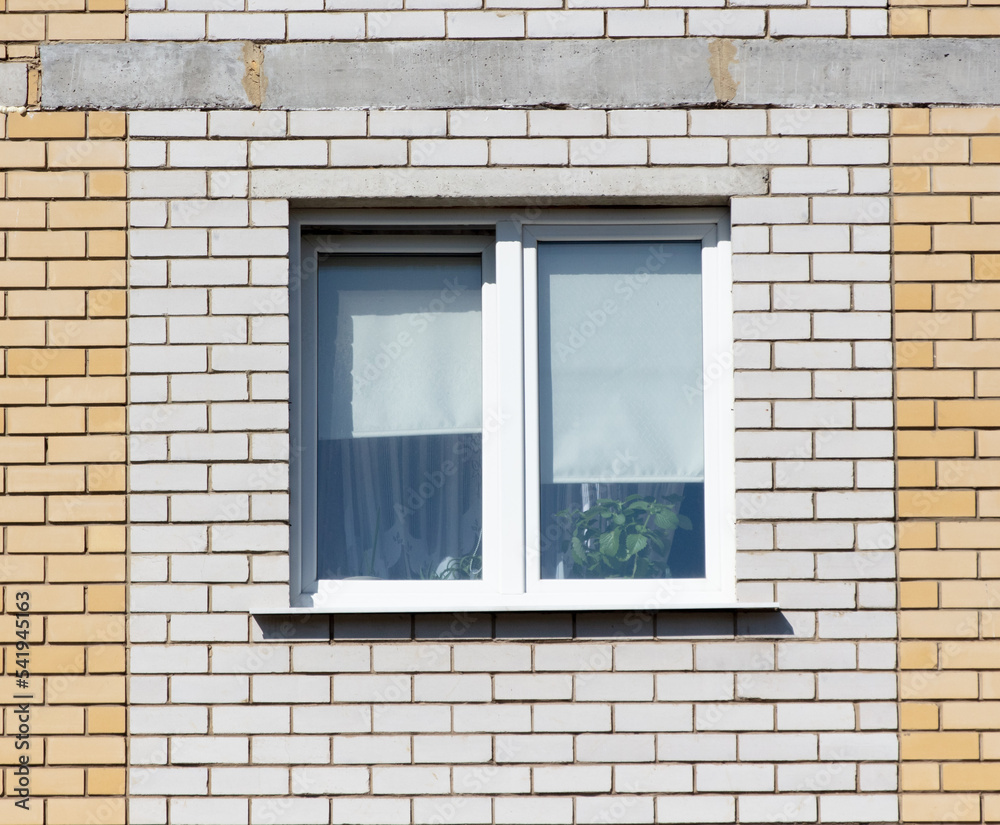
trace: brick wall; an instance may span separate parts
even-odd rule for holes
[[[900,544],[900,669],[903,817],[906,822],[940,821],[991,822],[1000,819],[996,777],[1000,744],[992,717],[997,697],[996,580],[998,452],[998,331],[1000,242],[997,231],[1000,182],[996,177],[1000,112],[993,109],[917,109],[893,112],[893,164],[895,264]]]
[[[2,631],[5,652],[3,765],[12,766],[25,751],[14,748],[19,727],[14,696],[27,692],[16,685],[15,624],[19,592],[28,591],[31,605],[30,657],[31,792],[37,797],[27,812],[13,806],[17,778],[6,768],[0,820],[12,823],[124,822],[125,746],[125,417],[126,325],[125,259],[126,235],[124,114],[75,112],[6,116],[0,155],[5,198],[0,203],[0,224],[4,239],[0,284],[5,298],[0,337],[5,356],[0,398],[4,413],[0,456],[5,472],[0,511],[4,539],[0,570],[4,593]]]

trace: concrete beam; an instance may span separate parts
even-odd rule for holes
[[[444,167],[440,168],[364,169],[253,170],[251,174],[251,198],[309,199],[310,205],[367,206],[523,205],[527,202],[542,205],[609,205],[618,203],[635,205],[726,204],[731,196],[767,193],[766,171],[758,167],[597,168],[486,168]]]
[[[122,108],[126,109],[217,108],[317,109],[512,107],[635,108],[715,105],[720,102],[746,106],[848,106],[910,104],[1000,104],[1000,52],[996,38],[752,39],[727,41],[701,38],[565,41],[559,40],[312,43],[257,46],[243,43],[58,44],[41,47],[43,108]]]
[[[27,101],[27,63],[0,63],[0,106],[24,106]]]

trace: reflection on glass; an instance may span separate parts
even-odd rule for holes
[[[633,579],[704,577],[704,471],[700,244],[685,242],[563,242],[538,244],[541,570],[542,578]]]
[[[481,266],[478,257],[357,256],[336,258],[320,270],[318,297],[318,396],[317,513],[318,574],[322,578],[353,578],[466,580],[482,578],[482,487]]]

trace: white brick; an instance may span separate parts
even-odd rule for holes
[[[372,769],[372,792],[376,794],[404,794],[447,793],[450,789],[450,779],[448,767],[408,767],[376,767]]]
[[[883,164],[888,163],[889,157],[888,139],[880,138],[853,138],[819,138],[811,140],[811,158],[813,164],[828,165],[836,165],[845,164],[850,165]]]
[[[739,813],[741,822],[812,822],[816,820],[817,803],[816,797],[790,794],[782,794],[773,796],[763,795],[744,796],[739,798]]]
[[[589,703],[585,704],[546,704],[535,707],[534,730],[548,732],[611,732],[611,709],[610,705]]]
[[[811,437],[808,433],[792,432],[736,432],[736,453],[738,458],[808,458],[811,454]]]
[[[719,37],[762,37],[765,31],[765,15],[763,10],[738,10],[728,8],[724,10],[692,10],[688,12],[689,35],[694,36]]]
[[[245,141],[187,140],[185,141],[170,141],[170,166],[175,167],[215,167],[244,167],[247,162],[247,145]]]
[[[132,648],[130,658],[131,673],[194,673],[207,672],[208,668],[207,647],[199,645],[187,645],[157,646],[146,645]]]
[[[776,399],[783,398],[808,398],[811,394],[811,381],[809,372],[790,372],[743,371],[735,375],[736,397],[741,399],[760,398]],[[753,457],[745,454],[738,457]],[[750,434],[740,434],[745,437]]]
[[[732,258],[734,281],[776,281],[804,281],[809,279],[809,255],[737,255]]]
[[[249,639],[246,617],[219,615],[180,614],[171,617],[170,636],[172,642],[192,641],[201,642],[245,642]]]
[[[163,704],[167,703],[168,685],[168,680],[166,676],[133,676],[130,680],[130,701],[137,704]],[[162,619],[166,617],[153,617]]]
[[[691,706],[682,704],[678,705],[646,704],[638,703],[634,704],[619,704],[615,706],[615,732],[658,732],[675,731],[682,732],[692,730]]]
[[[652,674],[595,674],[577,675],[575,696],[578,701],[648,701],[654,698],[654,683]]]
[[[846,134],[848,124],[847,111],[843,109],[791,109],[787,110],[771,110],[770,115],[772,133],[779,135],[829,135]]]
[[[369,15],[368,38],[373,39],[384,39],[395,40],[429,38],[443,38],[445,34],[445,19],[443,11],[408,11],[406,12],[386,12],[375,15]]]
[[[733,253],[766,253],[770,251],[770,235],[767,227],[757,227],[737,226],[732,229],[731,238]]]
[[[298,734],[294,736],[254,736],[251,743],[252,751],[252,762],[262,764],[325,764],[330,762],[330,737],[306,736]]]
[[[226,170],[209,170],[208,175],[209,184],[208,193],[212,198],[244,198],[248,196],[249,186],[249,174],[246,170],[241,172],[228,169]]]
[[[872,312],[855,312],[853,313],[816,313],[813,319],[815,337],[822,339],[843,338],[858,339],[874,338],[889,339],[891,327],[891,317],[888,313]]]
[[[190,199],[170,202],[170,215],[171,225],[175,227],[192,226],[200,227],[217,226],[246,226],[248,222],[248,204],[244,201],[228,201]],[[204,266],[206,262],[192,262],[193,266]],[[171,284],[176,283],[172,277]]]
[[[444,136],[447,132],[447,113],[443,111],[383,111],[375,110],[369,114],[369,127],[371,136]]]
[[[289,709],[285,707],[257,706],[249,707],[234,707],[217,706],[212,709],[213,733],[286,733],[290,730],[289,723]]]
[[[854,194],[879,193],[886,193],[890,191],[890,178],[889,169],[876,167],[858,167],[851,170],[852,185]]]
[[[896,598],[895,589],[890,582],[867,582],[858,584],[858,606],[864,608],[894,608],[896,604]]]
[[[531,646],[516,644],[463,644],[454,648],[454,670],[470,672],[496,672],[527,671],[531,670]]]
[[[468,675],[452,674],[421,674],[413,678],[414,701],[422,702],[429,701],[460,702],[487,702],[492,700],[492,689],[490,677],[486,674],[472,674]]]
[[[494,698],[498,701],[523,700],[570,700],[573,696],[573,677],[568,674],[499,674],[494,679]]]
[[[823,822],[857,822],[863,820],[867,822],[897,822],[899,817],[898,801],[895,795],[852,794],[844,796],[840,795],[823,796],[820,800],[820,813]]]
[[[736,821],[735,798],[732,796],[692,795],[664,797],[657,800],[656,819],[657,823],[683,823],[687,825],[694,823],[728,823]]]
[[[813,222],[820,223],[887,223],[889,219],[889,199],[880,197],[818,197],[813,199]]]
[[[455,766],[453,770],[453,782],[456,793],[463,794],[482,793],[497,794],[528,793],[531,789],[530,769],[526,767],[485,765],[471,767]]]
[[[167,145],[165,141],[146,140],[129,142],[128,151],[128,163],[130,168],[152,168],[166,165],[166,151]],[[138,222],[137,204],[132,204],[130,210],[130,217],[134,225],[146,225]]]
[[[446,732],[450,729],[451,713],[447,706],[439,705],[374,705],[373,710],[374,732]]]
[[[887,491],[877,491],[873,492],[821,492],[817,494],[817,518],[881,518],[892,517],[895,511],[894,502],[894,493]]]
[[[735,139],[731,141],[732,163],[737,164],[806,164],[808,160],[808,145],[806,139],[771,137],[767,138],[755,138]]]
[[[648,670],[692,670],[692,646],[688,644],[657,643],[624,643],[616,645],[614,651],[614,658],[615,669],[619,671]]]
[[[608,12],[607,31],[608,37],[678,37],[684,35],[684,11],[669,9],[656,10],[639,9],[637,10],[612,10]]]
[[[364,40],[365,22],[364,15],[360,13],[353,14],[343,13],[333,15],[325,13],[288,14],[288,37],[289,41],[300,40]],[[293,118],[300,113],[291,113]],[[322,7],[322,0],[318,0],[320,7]]]
[[[129,285],[135,287],[160,286],[166,286],[166,275],[167,269],[165,260],[159,260],[137,259],[128,261],[129,279]]]
[[[442,796],[440,797],[427,797],[414,799],[413,808],[413,822],[417,825],[489,825],[492,821],[492,800],[487,797],[452,797]]]
[[[814,260],[814,276],[816,280],[889,281],[889,255],[880,255],[852,254],[850,255],[817,255]]]
[[[247,558],[228,555],[222,556],[193,556],[182,556],[172,560],[171,565],[172,580],[176,582],[180,581],[207,582],[246,582],[249,578],[249,563]]]
[[[207,795],[208,770],[204,768],[147,768],[141,771],[131,772],[129,792],[136,795]]]
[[[367,129],[367,113],[363,111],[302,111],[289,113],[288,131],[291,136],[339,137],[344,136],[365,136]],[[332,18],[337,18],[351,15],[323,15]]]
[[[331,821],[340,822],[340,820],[330,820],[331,803],[326,798],[288,798],[280,800],[266,799],[251,799],[251,824],[264,823],[268,825],[325,825]],[[396,820],[386,820],[386,825],[396,825]]]
[[[693,138],[680,137],[655,139],[650,140],[650,162],[654,164],[681,165],[690,164],[709,165],[726,164],[728,159],[728,142],[723,138]]]
[[[141,556],[133,555],[131,559],[130,580],[134,582],[153,582],[158,581],[163,582],[167,580],[167,559],[159,556]],[[150,638],[145,641],[156,641]],[[159,640],[165,642],[165,638]],[[139,641],[137,638],[132,641]],[[153,617],[144,617],[148,619]]]
[[[743,224],[804,223],[808,221],[809,209],[809,199],[801,197],[759,197],[745,198],[733,198],[731,202],[732,218],[734,223]],[[752,143],[755,141],[734,141],[734,143]]]
[[[207,232],[203,229],[132,229],[129,234],[131,254],[140,257],[155,257],[167,255],[178,256],[206,256],[208,251]]]
[[[500,734],[495,737],[496,763],[530,763],[573,762],[574,743],[572,736],[559,734],[532,734],[528,735]],[[586,748],[584,741],[588,736],[584,735],[577,739],[577,761],[589,761],[585,758]]]
[[[849,227],[840,225],[813,226],[788,226],[780,225],[774,227],[772,231],[773,250],[777,252],[834,252],[845,251],[850,248],[850,238]]]
[[[411,677],[398,674],[348,675],[335,675],[333,679],[334,702],[409,702],[411,695]]]
[[[129,725],[131,734],[146,734],[150,733],[167,734],[207,734],[208,711],[204,708],[148,707],[131,707],[129,715]]]
[[[816,558],[817,566],[817,577],[825,579],[850,579],[895,578],[895,558],[893,552],[882,552],[870,551],[868,552],[819,554]]]
[[[738,135],[761,135],[766,134],[767,124],[766,112],[750,110],[692,110],[690,114],[691,124],[690,135],[719,135],[723,136]]]
[[[256,228],[234,229],[214,229],[210,231],[212,250],[212,255],[283,255],[287,253],[288,245],[288,231],[282,228]]]
[[[203,401],[242,400],[248,397],[245,375],[204,375],[192,374],[171,376],[171,394],[174,401]]]
[[[537,767],[533,771],[535,793],[570,793],[611,792],[611,766],[570,765],[566,766]]]
[[[698,791],[774,791],[774,769],[771,765],[735,764],[722,765],[700,764],[695,767],[695,784]]]
[[[688,765],[618,765],[614,766],[614,780],[616,790],[631,793],[691,793],[693,789],[693,774],[692,767]]]
[[[527,13],[527,36],[533,38],[575,38],[602,37],[604,33],[604,15],[602,11],[578,10],[580,11],[536,11]]]
[[[788,522],[777,525],[777,545],[779,549],[824,549],[828,550],[841,549],[850,550],[854,545],[854,536],[853,525],[849,523],[823,522],[806,522],[800,523]]]
[[[898,787],[898,767],[894,764],[868,764],[860,766],[859,786],[862,791],[895,791]]]
[[[852,403],[845,401],[776,401],[774,405],[774,426],[780,428],[815,428],[850,427],[853,417]]]
[[[616,136],[630,136],[685,135],[687,126],[686,113],[678,110],[621,110],[609,112],[609,134]]]
[[[333,763],[362,764],[395,763],[409,763],[411,758],[410,737],[404,736],[363,736],[337,737],[334,742]]]
[[[860,369],[867,368],[891,368],[893,363],[891,342],[856,342],[855,347],[855,366]],[[891,417],[889,424],[882,424],[877,426],[891,426]],[[857,426],[866,426],[859,422]]]
[[[293,721],[292,728],[295,733],[370,733],[372,729],[371,707],[364,705],[331,705],[333,706],[293,707]]]
[[[853,700],[896,699],[896,678],[894,673],[862,673],[822,673],[818,675],[818,695],[820,699],[829,700],[846,699]]]
[[[186,260],[182,259],[171,261],[171,289],[181,286],[206,286],[244,284],[248,283],[248,268],[246,260],[236,259],[196,259]],[[245,202],[212,201],[213,204],[226,203],[234,203],[239,207],[233,214],[245,214]]]
[[[816,194],[825,193],[830,194],[847,193],[849,189],[849,176],[846,168],[823,168],[778,167],[771,169],[771,194]]]
[[[695,709],[695,728],[700,731],[774,730],[774,708],[767,705],[698,704]]]
[[[287,795],[289,788],[289,772],[287,768],[243,767],[217,767],[210,770],[213,794],[253,796],[262,795]]]
[[[365,768],[331,767],[304,766],[293,768],[291,772],[292,790],[298,794],[363,794],[369,791],[369,771]]]
[[[487,735],[423,735],[413,737],[414,762],[448,765],[460,763],[484,763],[492,760],[492,738]]]
[[[158,12],[154,14],[133,13],[128,16],[128,35],[130,40],[167,40],[176,41],[204,39],[206,32],[206,16],[202,14]]]
[[[137,111],[128,113],[128,128],[130,137],[205,137],[207,128],[207,116],[205,112],[189,111]],[[167,26],[170,15],[158,14],[151,18],[160,26]],[[137,15],[130,15],[130,23],[134,25],[136,18],[145,16]],[[130,30],[130,39],[138,39],[133,36]],[[201,36],[205,36],[203,28]],[[199,15],[203,22],[204,18]]]
[[[245,737],[214,737],[175,737],[171,744],[171,762],[176,764],[229,763],[245,763],[249,761],[249,739]]]
[[[854,791],[856,787],[856,766],[845,763],[821,763],[810,765],[779,765],[777,769],[778,773],[778,791],[796,791],[811,790],[832,791],[841,790]]]
[[[285,36],[285,25],[284,14],[245,14],[228,12],[208,15],[208,40],[283,40]]]
[[[265,111],[212,111],[209,115],[209,135],[213,137],[279,137],[285,135],[287,130],[286,113],[279,111]]]
[[[895,733],[821,733],[820,738],[820,758],[867,761],[892,761],[898,759],[898,739]]]
[[[204,586],[186,585],[135,585],[130,588],[131,610],[135,612],[207,612],[207,590]]]
[[[326,167],[328,160],[328,142],[324,140],[298,140],[291,142],[284,140],[254,141],[250,146],[250,162],[252,166],[315,166]]]
[[[298,672],[319,672],[323,673],[342,672],[366,672],[370,670],[370,649],[367,645],[297,646],[293,651],[293,669]]]
[[[770,464],[763,462],[736,462],[736,483],[737,489],[770,489],[773,485],[773,478]]]
[[[644,825],[653,821],[654,800],[649,797],[625,795],[619,792],[612,796],[597,796],[577,797],[576,802],[577,821],[594,822],[603,822],[614,821],[627,825],[631,822],[635,825]]]
[[[475,11],[471,12],[447,12],[448,35],[449,39],[476,38],[498,39],[503,38],[521,38],[525,36],[525,21],[523,15],[488,11]]]
[[[818,737],[814,734],[783,734],[743,734],[739,736],[740,759],[746,761],[765,762],[788,761],[805,761],[818,759]]]
[[[813,574],[813,555],[809,553],[781,552],[782,553],[750,552],[737,554],[737,580],[747,579],[804,578],[811,578]]]
[[[134,465],[130,467],[130,482],[132,491],[165,490],[207,490],[207,465],[172,465],[155,464],[153,465]]]
[[[449,133],[454,136],[479,137],[507,136],[512,137],[525,136],[527,132],[527,113],[522,111],[498,110],[457,110],[449,113]]]
[[[717,642],[697,644],[695,648],[695,657],[696,665],[699,670],[719,671],[734,670],[772,670],[774,666],[774,647],[770,644],[758,643],[742,641],[743,642],[721,643]],[[664,681],[674,677],[663,676]]]
[[[502,165],[564,165],[568,163],[569,149],[569,142],[561,139],[546,139],[526,139],[492,140],[490,144],[490,157],[492,163]]]
[[[397,166],[406,164],[408,148],[405,139],[367,139],[363,140],[339,139],[331,142],[331,165],[340,167]]]
[[[849,582],[778,582],[778,599],[784,609],[850,609],[856,606],[854,584]]]
[[[810,334],[810,316],[806,313],[796,313],[790,312],[770,313],[762,312],[758,313],[738,312],[733,317],[734,336],[738,340],[771,340],[808,338]]]
[[[817,441],[816,452],[817,457],[839,458],[844,457],[873,458],[887,458],[893,455],[892,432],[866,431],[849,431],[837,432],[831,431],[824,433],[823,438]]]
[[[600,136],[606,133],[606,115],[603,111],[587,110],[538,110],[529,112],[529,134],[533,136]]]
[[[214,404],[211,408],[211,418],[212,428],[216,430],[256,430],[285,429],[288,425],[288,404],[255,402],[247,404],[234,403],[228,404]]]
[[[573,821],[573,798],[549,797],[534,797],[528,798],[497,798],[494,803],[495,813],[495,821],[497,825],[515,825],[529,821],[538,825],[567,825]]]
[[[829,343],[803,342],[801,343],[780,343],[775,346],[774,353],[775,366],[779,368],[798,368],[821,369],[850,368],[851,364],[851,344],[844,342]]]
[[[484,732],[527,731],[531,729],[531,718],[530,707],[526,705],[501,705],[495,704],[486,706],[469,705],[471,706],[458,705],[454,707],[454,730],[458,732]]]
[[[896,613],[885,611],[866,611],[861,613],[820,612],[818,617],[819,623],[819,634],[821,638],[892,638],[896,632]]]

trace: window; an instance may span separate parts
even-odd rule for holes
[[[530,218],[498,210],[337,210],[299,214],[292,225],[299,238],[292,293],[293,605],[333,612],[579,609],[650,609],[735,603],[734,557],[731,291],[726,214],[721,210],[535,210]]]

